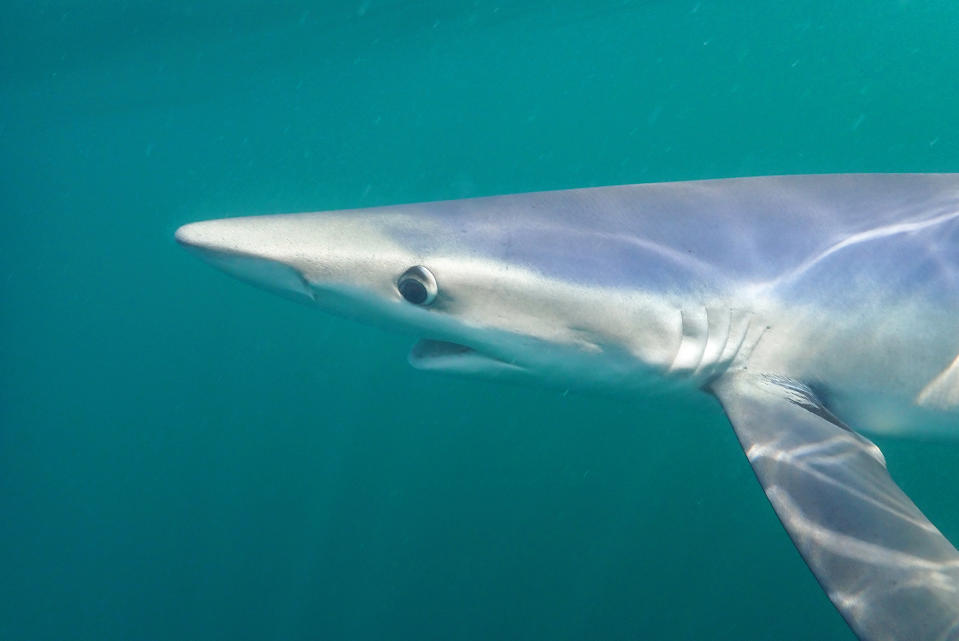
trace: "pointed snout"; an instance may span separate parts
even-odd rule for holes
[[[240,219],[205,220],[184,225],[175,232],[176,241],[209,263],[235,277],[279,294],[296,299],[313,299],[313,292],[297,268],[293,265],[288,251],[279,242],[274,231],[252,219]]]
[[[193,222],[182,226],[177,229],[175,233],[175,240],[183,246],[189,249],[198,251],[207,250],[216,250],[218,246],[217,243],[216,221]]]
[[[188,249],[201,253],[223,253],[257,255],[262,255],[275,241],[271,243],[271,237],[275,237],[275,232],[271,231],[269,223],[260,217],[250,217],[248,218],[228,218],[195,222],[181,226],[175,233],[175,240]]]
[[[192,223],[180,227],[175,234],[177,242],[213,265],[243,280],[281,294],[301,300],[305,298],[324,308],[336,311],[339,298],[397,299],[395,278],[416,261],[415,257],[396,243],[387,232],[387,227],[398,218],[365,210],[340,211],[225,218]]]

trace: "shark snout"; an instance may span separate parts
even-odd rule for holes
[[[175,233],[175,238],[177,242],[191,250],[199,252],[211,252],[241,254],[263,254],[266,239],[262,233],[256,233],[256,229],[251,225],[243,223],[243,219],[229,219],[224,219],[195,222],[181,226]]]
[[[176,241],[214,266],[235,277],[279,294],[301,300],[313,300],[313,292],[299,271],[289,262],[288,258],[270,242],[269,234],[258,234],[248,226],[242,224],[239,219],[223,219],[191,223],[181,226],[175,233]]]
[[[187,224],[178,228],[175,233],[175,240],[183,246],[191,249],[198,250],[208,247],[212,247],[215,243],[215,236],[211,233],[214,221],[208,221],[206,222],[196,222]]]
[[[308,302],[328,312],[378,322],[387,317],[392,324],[409,322],[410,317],[427,318],[424,309],[405,301],[397,289],[397,280],[413,266],[423,263],[423,257],[407,250],[387,233],[391,220],[384,215],[372,216],[368,213],[343,211],[224,218],[191,223],[180,227],[175,234],[176,241],[212,265],[236,277],[274,292]]]

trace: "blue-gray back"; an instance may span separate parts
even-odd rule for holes
[[[462,233],[464,250],[521,264],[544,274],[593,285],[688,290],[693,287],[711,290],[733,284],[768,284],[771,290],[794,297],[828,298],[828,290],[847,291],[851,280],[866,288],[878,282],[889,296],[935,296],[939,303],[959,308],[959,174],[849,174],[743,178],[579,189],[413,205],[417,217],[440,217],[439,226]],[[427,250],[432,241],[420,228],[398,227],[392,233]]]

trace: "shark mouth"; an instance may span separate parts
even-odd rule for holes
[[[411,349],[408,359],[411,365],[417,369],[458,373],[470,375],[494,375],[524,372],[522,367],[487,354],[468,346],[452,342],[429,339],[420,339]]]

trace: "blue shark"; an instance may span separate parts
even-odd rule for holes
[[[959,435],[959,174],[858,174],[758,177],[590,188],[339,211],[230,218],[186,224],[175,233],[179,242],[234,276],[331,312],[395,328],[419,337],[408,358],[418,369],[646,395],[664,387],[714,395],[727,416],[776,514],[833,604],[861,640],[959,640],[959,553],[891,479],[881,450],[862,433]]]

